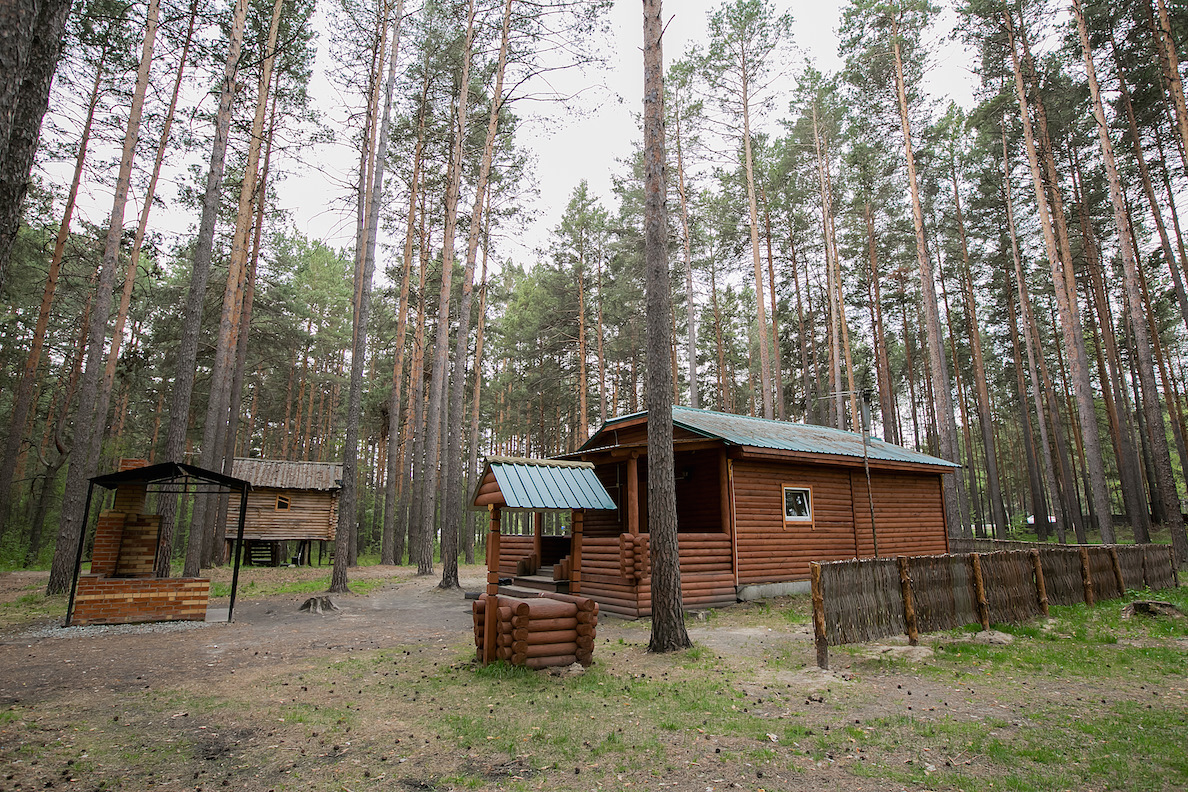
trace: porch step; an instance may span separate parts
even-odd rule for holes
[[[555,581],[551,576],[539,575],[518,576],[513,579],[513,586],[517,588],[560,593],[569,593],[569,580]]]

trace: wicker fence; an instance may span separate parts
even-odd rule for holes
[[[1177,586],[1176,571],[1171,548],[1163,545],[1051,546],[945,555],[854,560],[811,564],[813,613],[818,665],[828,668],[828,646],[866,641],[904,633],[914,645],[920,632],[935,632],[977,622],[986,630],[991,622],[1020,623],[1048,612],[1049,604],[1066,605],[1121,597],[1127,589],[1161,589]]]

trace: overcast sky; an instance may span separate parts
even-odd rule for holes
[[[575,71],[552,77],[554,89],[579,96],[572,103],[520,103],[515,108],[522,118],[517,145],[531,152],[536,162],[529,178],[540,196],[527,210],[527,226],[505,231],[491,251],[493,263],[509,259],[532,265],[562,216],[573,189],[585,178],[608,210],[615,211],[612,177],[624,170],[619,161],[628,158],[642,136],[635,120],[642,110],[642,6],[640,0],[617,0],[611,12],[611,41],[605,43],[610,68],[584,75]],[[298,231],[340,249],[353,249],[355,222],[349,188],[358,156],[346,134],[338,142],[305,149],[299,162],[284,162],[287,177],[278,186],[279,202]],[[790,10],[794,18],[794,50],[797,59],[788,70],[785,91],[792,91],[791,76],[809,60],[824,73],[840,70],[836,30],[844,0],[814,0],[810,2],[773,1],[778,10]],[[931,34],[931,50],[936,53],[925,84],[933,99],[951,99],[970,107],[974,82],[967,55],[947,37],[954,17],[946,11]],[[666,67],[696,46],[704,47],[707,15],[723,0],[669,0],[663,7],[666,21],[664,52]],[[176,199],[188,165],[204,170],[208,153],[198,150],[186,162],[170,161],[158,192],[164,204],[153,213],[151,228],[175,240],[194,232],[198,217],[182,208]],[[341,126],[348,104],[327,77],[331,48],[322,9],[315,23],[321,31],[311,93],[330,127]],[[111,210],[111,187],[88,179],[79,198],[78,217],[100,224]],[[73,157],[48,163],[45,175],[59,184],[69,183]],[[777,83],[768,129],[779,132],[775,125],[788,111]],[[133,190],[126,223],[134,226],[141,197]],[[150,167],[151,155],[142,152],[137,166]],[[102,162],[97,153],[90,161]]]
[[[642,109],[642,6],[639,0],[618,0],[611,13],[610,71],[596,74],[567,73],[559,87],[578,94],[581,113],[556,103],[516,107],[526,117],[518,144],[534,153],[536,164],[532,177],[539,192],[526,233],[503,239],[500,250],[492,250],[493,257],[530,264],[536,259],[536,250],[547,246],[549,231],[557,225],[573,190],[584,177],[609,210],[613,209],[612,176],[622,170],[619,161],[629,156],[641,135],[635,120]],[[311,170],[306,176],[291,176],[281,191],[282,205],[293,212],[293,221],[302,232],[340,247],[353,246],[354,218],[345,215],[342,201],[328,207],[326,196],[338,188],[324,175]],[[791,10],[795,21],[794,44],[801,60],[810,59],[821,71],[832,72],[841,68],[836,35],[843,0],[776,1],[777,8]],[[666,21],[664,53],[666,66],[683,55],[692,47],[704,45],[707,16],[722,0],[671,0],[663,6]],[[943,17],[933,37],[940,52],[929,73],[929,92],[970,105],[974,80],[962,49],[946,40],[951,20]],[[322,164],[344,182],[357,156],[341,145],[336,152],[327,151]],[[319,94],[332,95],[324,76],[327,41],[319,41]],[[777,98],[771,122],[776,122],[787,106]]]

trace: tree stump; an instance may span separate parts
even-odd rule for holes
[[[308,598],[300,607],[299,611],[317,614],[322,614],[329,611],[337,611],[341,609],[333,603],[329,596],[322,595]]]

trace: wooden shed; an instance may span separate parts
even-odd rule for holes
[[[858,434],[825,427],[769,420],[676,406],[672,409],[682,595],[686,608],[718,607],[746,598],[795,589],[788,583],[808,580],[810,562],[861,557],[943,553],[949,549],[941,478],[958,467],[949,462]],[[583,593],[599,602],[603,610],[630,617],[649,616],[651,611],[647,489],[647,412],[611,419],[570,457],[590,462],[617,508],[586,513],[580,571]]]
[[[335,538],[338,515],[338,501],[343,468],[342,464],[305,462],[250,458],[235,458],[233,466],[233,477],[250,482],[252,489],[248,496],[244,533],[249,549],[262,543],[297,541],[301,543],[300,560],[308,563],[313,540],[330,541]],[[227,515],[237,515],[239,506],[237,494],[232,494]]]

